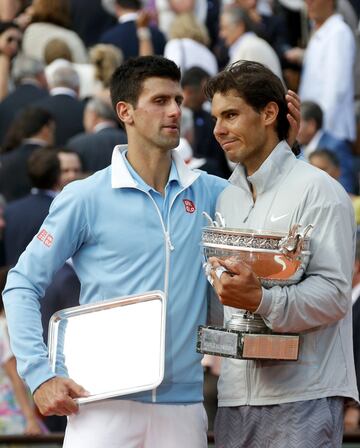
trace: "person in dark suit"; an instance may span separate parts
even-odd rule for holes
[[[79,89],[79,76],[69,61],[59,61],[59,65],[54,70],[48,81],[50,89],[50,96],[44,98],[35,104],[49,111],[54,117],[56,126],[55,143],[58,146],[62,146],[73,136],[83,131],[83,114],[84,104],[78,99]]]
[[[6,265],[12,266],[16,264],[21,254],[37,232],[48,213],[49,208],[52,201],[59,190],[60,168],[60,161],[57,152],[51,149],[43,148],[38,148],[30,156],[27,163],[27,169],[32,188],[31,192],[26,196],[20,199],[10,202],[5,208],[4,217],[6,225],[4,233],[5,249],[5,257]]]
[[[147,28],[137,29],[136,20],[142,6],[140,0],[115,0],[115,12],[118,18],[119,23],[115,26],[103,34],[100,38],[100,42],[110,44],[117,46],[122,50],[125,60],[131,57],[139,56],[139,36],[141,39],[141,32],[149,32],[151,36],[151,40],[154,54],[162,55],[164,51],[166,40],[164,34],[156,27],[150,24]]]
[[[208,73],[200,67],[192,67],[185,72],[182,78],[181,84],[183,89],[184,99],[183,106],[188,108],[192,111],[194,135],[192,144],[193,152],[193,157],[200,159],[205,159],[205,163],[199,168],[207,172],[227,179],[231,173],[225,154],[213,135],[214,124],[210,114],[204,107],[206,99],[203,89],[204,85],[209,77]]]
[[[47,84],[44,72],[44,65],[40,62],[27,56],[21,54],[16,57],[13,63],[12,72],[12,77],[16,86],[15,90],[6,96],[0,103],[0,146],[10,125],[15,116],[25,107],[44,97],[48,96]]]
[[[8,202],[22,197],[30,192],[31,185],[27,170],[27,162],[30,156],[37,147],[52,145],[54,141],[54,117],[47,111],[37,107],[28,107],[21,112],[15,119],[10,128],[5,139],[0,156],[0,192]]]
[[[116,24],[116,18],[108,13],[103,7],[100,0],[70,0],[70,9],[72,29],[79,35],[87,47],[97,44],[101,35]]]
[[[112,108],[107,103],[97,98],[89,100],[84,111],[84,127],[86,132],[78,135],[68,141],[67,147],[77,152],[81,158],[83,170],[90,173],[100,170],[110,165],[113,150],[116,145],[127,143],[127,138],[125,132],[118,127],[117,121]]]
[[[301,105],[301,117],[300,128],[297,139],[301,146],[305,158],[308,159],[312,152],[318,149],[326,149],[334,152],[339,160],[341,173],[338,179],[348,193],[357,194],[359,187],[354,168],[354,161],[350,144],[343,140],[338,139],[328,132],[322,129],[323,123],[323,112],[319,105],[311,101],[304,101]]]
[[[28,161],[28,170],[33,188],[29,195],[21,199],[12,202],[6,206],[4,215],[5,221],[4,240],[6,265],[11,266],[15,265],[21,254],[32,239],[38,233],[47,214],[52,201],[61,188],[61,165],[58,152],[50,149],[38,148],[33,152]],[[41,315],[44,331],[43,336],[47,344],[49,319],[57,310],[79,305],[80,283],[69,261],[56,273],[41,302]],[[66,418],[53,416],[45,418],[45,424],[50,431],[63,432],[66,426]]]

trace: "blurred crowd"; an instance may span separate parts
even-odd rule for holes
[[[44,220],[53,199],[68,183],[89,175],[109,165],[114,145],[127,143],[126,136],[115,115],[109,96],[109,82],[115,68],[132,56],[158,54],[173,60],[181,68],[184,97],[181,138],[178,150],[189,165],[226,178],[230,176],[233,167],[214,138],[210,106],[202,90],[207,79],[237,60],[252,60],[266,64],[283,82],[285,87],[298,92],[302,101],[300,129],[298,139],[301,149],[300,157],[336,178],[352,197],[357,223],[360,224],[359,172],[360,168],[360,2],[356,0],[142,0],[0,0],[0,249],[1,285],[6,277],[7,269],[13,266]],[[22,422],[7,426],[7,432],[42,432],[44,428],[36,419],[12,368],[14,360],[7,339],[6,324],[0,319],[0,403],[3,399],[6,380],[6,403],[0,405],[0,433],[5,432],[3,416],[22,416]],[[49,318],[56,310],[78,304],[79,283],[70,261],[57,273],[42,302],[43,325],[46,330]],[[209,389],[205,394],[210,414],[217,400],[214,394],[219,363],[210,360],[205,367]],[[360,413],[356,406],[350,406],[346,416],[347,429],[358,428]],[[49,430],[64,430],[64,420],[50,418],[45,422]],[[354,310],[359,292],[360,275],[354,275]],[[360,245],[355,266],[360,271]],[[12,387],[17,399],[9,392]]]

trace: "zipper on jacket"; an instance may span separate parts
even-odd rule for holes
[[[244,220],[243,219],[243,223],[246,223],[251,213],[254,208],[255,204],[253,203],[250,208]]]

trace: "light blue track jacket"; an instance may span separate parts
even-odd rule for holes
[[[164,290],[168,298],[167,303],[165,377],[156,394],[156,401],[162,403],[193,403],[203,400],[201,356],[195,352],[197,326],[205,322],[206,314],[206,279],[202,269],[202,258],[200,246],[201,230],[204,224],[203,211],[213,216],[218,195],[228,185],[227,181],[202,172],[189,170],[177,154],[173,151],[173,163],[165,195],[163,199],[148,186],[131,175],[124,154],[126,146],[117,146],[114,150],[111,166],[83,180],[70,183],[53,202],[48,215],[41,228],[8,276],[7,284],[3,294],[12,348],[17,359],[19,372],[33,391],[45,381],[54,376],[49,364],[46,347],[43,343],[39,301],[55,273],[69,257],[73,258],[74,267],[81,283],[80,304],[100,301],[116,297],[142,293],[152,290]],[[152,391],[132,395],[131,398],[142,401],[152,401]]]

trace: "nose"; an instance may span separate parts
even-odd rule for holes
[[[226,128],[223,125],[221,121],[221,120],[217,119],[215,124],[213,132],[216,139],[217,139],[221,136],[226,134],[227,132]]]
[[[173,117],[180,118],[181,114],[181,106],[182,105],[178,104],[175,100],[171,102],[169,109],[169,116]]]

